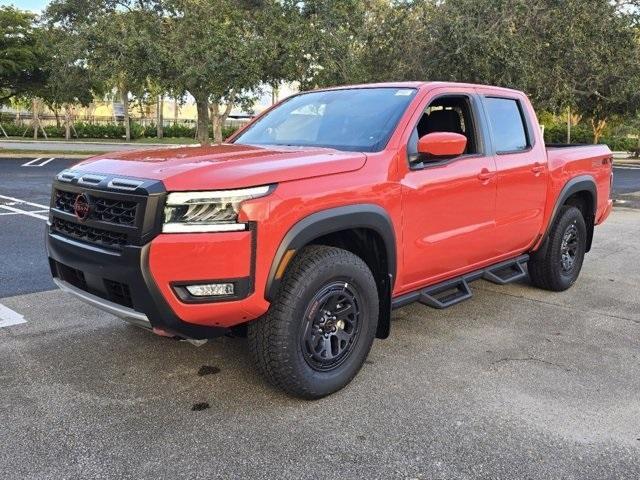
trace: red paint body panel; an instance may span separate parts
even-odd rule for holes
[[[467,143],[467,138],[463,135],[450,132],[434,132],[420,138],[418,142],[418,152],[429,155],[440,156],[456,156],[461,155],[464,153]]]
[[[149,256],[150,271],[156,284],[172,309],[182,320],[190,323],[226,327],[237,324],[239,319],[249,320],[259,315],[268,308],[268,303],[255,294],[243,300],[210,304],[186,304],[180,301],[170,286],[172,282],[189,281],[196,283],[203,283],[210,280],[248,277],[250,273],[251,243],[251,233],[241,232],[182,234],[162,234],[152,241]]]
[[[171,308],[185,322],[202,325],[230,327],[259,317],[267,311],[270,303],[264,298],[267,279],[278,249],[285,236],[296,223],[316,212],[347,205],[374,204],[385,210],[393,225],[397,255],[397,271],[392,295],[396,296],[537,248],[552,218],[555,204],[563,187],[575,176],[590,175],[596,183],[598,195],[596,221],[602,222],[611,210],[610,190],[611,154],[606,146],[546,149],[534,111],[525,95],[514,90],[463,84],[413,82],[386,84],[380,86],[419,89],[399,122],[386,147],[381,152],[364,154],[323,148],[267,147],[226,144],[209,147],[181,147],[102,155],[81,163],[77,168],[83,171],[162,180],[168,191],[213,190],[277,184],[275,191],[268,196],[245,202],[241,207],[240,220],[255,222],[257,233],[254,280],[255,291],[244,300],[205,304],[184,304],[172,291],[170,283],[176,281],[225,279],[250,275],[251,240],[249,232],[198,234],[163,234],[151,241],[150,268],[154,279]],[[518,99],[531,126],[531,148],[522,152],[499,155],[487,148],[482,154],[464,156],[424,169],[412,170],[408,164],[407,145],[410,136],[425,109],[434,98],[451,94],[475,96],[497,96]],[[479,111],[480,122],[487,121]]]
[[[151,179],[162,180],[168,191],[177,191],[227,189],[250,185],[254,186],[349,172],[361,168],[367,158],[363,153],[345,152],[324,148],[293,148],[289,147],[267,148],[227,144],[206,147],[196,146],[184,146],[158,150],[127,151],[105,154],[80,163],[75,169]]]

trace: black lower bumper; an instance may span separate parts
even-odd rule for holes
[[[142,246],[125,246],[117,251],[111,251],[65,238],[54,233],[48,232],[46,241],[51,270],[53,276],[91,295],[144,314],[153,328],[157,328],[180,337],[198,339],[214,338],[229,333],[227,328],[206,327],[190,324],[182,321],[176,316],[161,294],[150,273],[148,258],[149,244]]]

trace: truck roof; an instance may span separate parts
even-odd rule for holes
[[[458,82],[428,81],[404,81],[400,82],[386,82],[346,85],[317,89],[320,90],[337,90],[355,88],[419,88],[444,88],[448,87],[452,88],[459,87],[477,88],[490,89],[503,92],[522,93],[521,91],[504,87],[488,85]]]

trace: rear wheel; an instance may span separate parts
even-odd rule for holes
[[[553,291],[563,291],[571,287],[578,278],[582,266],[586,248],[586,225],[581,212],[578,208],[571,206],[562,206],[551,228],[547,239],[539,250],[533,253],[528,264],[529,275],[533,284],[538,287]]]
[[[360,369],[371,347],[376,331],[378,316],[378,294],[373,275],[363,260],[350,252],[338,248],[323,246],[310,246],[298,254],[287,271],[278,295],[265,317],[249,325],[248,336],[251,353],[255,364],[268,381],[292,395],[310,399],[323,397],[346,386]]]

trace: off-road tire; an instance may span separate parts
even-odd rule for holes
[[[551,227],[547,238],[539,249],[531,255],[528,265],[528,271],[532,284],[540,288],[552,291],[564,291],[571,287],[578,278],[583,262],[586,249],[586,241],[587,237],[585,220],[578,208],[571,206],[562,206]],[[576,235],[575,254],[571,268],[567,271],[563,266],[563,241],[568,233],[572,233]]]
[[[376,283],[370,270],[363,260],[349,251],[333,247],[312,245],[305,248],[296,255],[286,272],[278,293],[265,316],[250,324],[248,328],[248,341],[251,356],[257,368],[270,383],[291,395],[306,399],[317,399],[338,391],[349,383],[361,368],[370,350],[377,328],[379,301]],[[352,342],[340,342],[350,348],[340,364],[327,371],[320,370],[310,363],[309,350],[305,352],[304,341],[311,325],[316,325],[310,319],[315,317],[310,312],[321,312],[318,297],[327,288],[338,288],[342,283],[357,297],[358,331]]]

